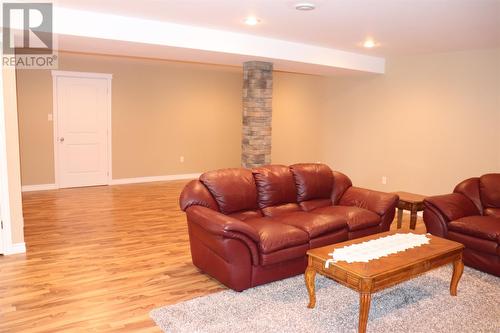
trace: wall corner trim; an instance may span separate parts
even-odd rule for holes
[[[26,247],[24,242],[20,243],[15,243],[5,247],[3,255],[9,255],[25,253],[26,251]]]

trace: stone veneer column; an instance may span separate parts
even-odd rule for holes
[[[246,168],[251,168],[271,163],[271,133],[272,111],[272,103],[273,63],[257,61],[250,61],[243,64],[243,107],[242,152],[242,166]]]

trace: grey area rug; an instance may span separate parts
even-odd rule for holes
[[[316,279],[316,308],[307,309],[308,297],[302,275],[250,289],[240,293],[229,290],[152,310],[150,316],[164,332],[269,332],[356,332],[358,323],[359,297],[357,293],[317,274]],[[450,297],[449,286],[452,272],[451,265],[427,273],[419,277],[372,295],[367,332],[500,332],[500,278],[466,267],[458,286],[458,297]]]

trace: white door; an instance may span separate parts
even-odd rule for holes
[[[108,132],[110,117],[110,94],[109,89],[110,79],[97,77],[78,77],[64,76],[55,74],[55,100],[57,104],[55,109],[56,143],[56,182],[60,188],[100,185],[108,184],[109,162]]]

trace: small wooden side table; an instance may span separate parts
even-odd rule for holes
[[[405,192],[399,191],[401,192],[393,192],[399,196],[399,201],[397,206],[398,210],[397,221],[397,228],[400,229],[402,225],[403,210],[408,210],[411,212],[410,219],[410,229],[415,229],[417,220],[417,211],[423,211],[424,206],[423,205],[423,201],[425,196],[417,194]]]

